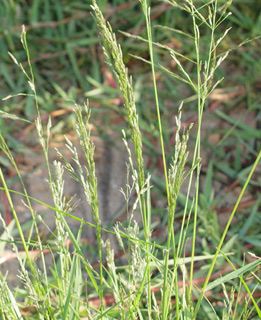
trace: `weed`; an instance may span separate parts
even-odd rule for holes
[[[85,158],[86,166],[81,162],[76,146],[66,137],[66,145],[72,155],[73,164],[58,150],[61,161],[54,161],[53,168],[49,162],[49,145],[51,137],[51,120],[44,126],[41,118],[39,98],[36,91],[36,84],[24,27],[21,39],[27,59],[28,70],[11,54],[12,59],[26,77],[35,102],[37,116],[35,124],[39,140],[43,150],[48,170],[48,181],[54,206],[44,204],[55,213],[56,229],[53,233],[53,239],[45,245],[40,238],[39,223],[45,224],[32,208],[32,201],[39,201],[29,196],[16,163],[2,133],[0,142],[1,150],[15,170],[23,189],[22,193],[33,222],[27,238],[24,233],[11,195],[18,192],[9,189],[1,168],[0,177],[21,240],[14,239],[2,216],[3,231],[2,241],[10,244],[19,262],[21,282],[26,293],[22,304],[18,302],[20,298],[8,286],[7,277],[0,272],[0,314],[3,319],[25,319],[23,308],[30,310],[30,319],[80,319],[84,317],[91,319],[189,319],[246,318],[254,315],[261,316],[255,293],[259,288],[257,269],[261,263],[259,258],[252,253],[252,262],[237,259],[237,267],[229,257],[234,252],[228,252],[232,241],[228,239],[229,229],[247,186],[256,182],[253,178],[261,157],[261,151],[255,152],[255,158],[241,177],[242,188],[223,231],[212,239],[216,247],[210,252],[199,251],[199,218],[203,221],[202,228],[206,229],[210,218],[213,229],[218,223],[210,217],[209,206],[214,202],[211,187],[213,169],[212,161],[209,166],[203,194],[200,194],[200,175],[202,164],[201,140],[203,117],[208,101],[222,80],[215,78],[220,65],[227,58],[229,51],[220,52],[220,47],[229,32],[230,27],[219,34],[220,27],[230,16],[229,10],[230,2],[220,3],[216,0],[200,3],[190,0],[181,3],[169,0],[165,3],[191,21],[192,29],[181,30],[165,27],[167,31],[181,34],[193,49],[190,55],[154,41],[150,9],[147,0],[139,0],[147,31],[141,36],[130,35],[130,40],[137,39],[149,46],[147,58],[136,56],[140,60],[147,63],[151,70],[158,128],[154,134],[160,142],[160,152],[165,180],[164,184],[167,209],[159,208],[166,216],[166,236],[162,245],[153,235],[151,195],[152,181],[151,175],[146,170],[141,128],[142,124],[136,104],[134,86],[124,61],[124,56],[110,24],[106,21],[98,4],[93,0],[91,8],[103,41],[103,54],[109,69],[113,72],[123,99],[135,156],[134,160],[124,130],[123,139],[129,157],[126,192],[122,190],[126,201],[128,221],[114,225],[113,230],[108,230],[102,226],[99,210],[98,186],[94,157],[95,147],[92,140],[89,121],[91,113],[88,103],[82,108],[75,104],[75,130]],[[164,114],[161,108],[157,70],[165,72],[171,77],[186,84],[194,95],[193,100],[197,108],[197,125],[192,156],[189,160],[188,141],[192,125],[182,132],[181,103],[176,119],[175,146],[170,155],[166,155],[166,136],[162,122]],[[92,212],[94,224],[72,215],[75,207],[65,196],[63,174],[65,169],[81,187]],[[98,271],[86,256],[81,243],[82,229],[85,224],[96,229]],[[82,88],[87,86],[80,73],[72,45],[65,44],[77,79]],[[122,262],[117,263],[108,235],[114,235],[126,255]],[[158,62],[157,49],[164,50],[177,68],[171,71]],[[255,139],[259,133],[245,127],[240,121],[234,122],[223,113],[217,112],[218,116],[232,122],[235,127],[251,133]],[[182,196],[181,187],[187,178],[187,184],[179,225],[177,218],[178,199]],[[224,297],[221,308],[210,299],[209,292],[215,296],[221,286]],[[72,231],[66,217],[80,221],[81,225],[76,235]],[[247,224],[238,236],[244,237],[258,209],[257,203]],[[217,270],[213,279],[214,267],[224,265],[225,260],[231,269],[220,277],[221,270]],[[202,288],[197,287],[196,263],[200,264],[199,274],[204,275]],[[37,21],[38,2],[35,2],[30,17],[31,21]],[[44,254],[47,250],[52,256],[52,268],[47,265]],[[13,114],[4,111],[3,115],[18,121],[23,117],[14,118]],[[62,39],[66,39],[65,27],[58,28]],[[240,305],[239,296],[243,294],[247,297],[244,304]],[[40,255],[42,270],[34,261]],[[70,253],[68,241],[73,244],[74,252]],[[61,8],[56,4],[57,14],[62,15]],[[20,253],[20,244],[24,251],[24,259]],[[107,264],[102,260],[105,253]],[[208,248],[203,238],[203,247]],[[130,204],[131,196],[135,200]],[[86,302],[83,297],[85,289]]]

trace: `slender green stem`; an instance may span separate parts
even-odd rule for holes
[[[196,142],[192,166],[195,164],[196,158],[200,159],[200,143],[201,121],[201,113],[200,111],[202,106],[201,103],[201,67],[199,47],[199,30],[196,24],[195,18],[193,10],[194,6],[191,6],[192,10],[192,18],[194,30],[195,44],[197,64],[197,99],[198,107],[197,105],[198,111],[198,124]],[[191,259],[190,273],[189,290],[189,296],[191,296],[192,285],[193,275],[194,263],[194,259],[196,239],[197,214],[198,207],[199,175],[200,171],[200,167],[198,164],[197,169],[196,179],[195,202],[193,232],[192,246]],[[192,179],[192,174],[191,177]]]
[[[200,53],[199,49],[200,47],[200,36],[198,27],[196,23],[195,16],[193,10],[194,7],[192,5],[192,17],[194,29],[195,43],[196,54],[197,60],[197,86],[198,108],[198,122],[197,139],[195,151],[199,160],[201,156],[201,126],[204,107],[206,98],[208,94],[208,90],[210,89],[213,76],[209,78],[210,73],[213,72],[212,68],[214,68],[213,64],[215,64],[215,53],[216,52],[212,53],[212,49],[214,46],[214,35],[216,19],[217,5],[217,1],[215,1],[214,7],[212,15],[211,27],[210,46],[209,44],[208,60],[207,60],[205,73],[206,73],[203,86],[201,82],[201,68]],[[190,296],[192,291],[192,287],[194,264],[194,260],[196,240],[197,221],[198,209],[199,187],[200,165],[198,165],[197,168],[196,179],[195,202],[194,216],[193,231],[192,248],[191,257],[190,276],[189,287],[189,294]],[[214,60],[212,64],[212,56],[214,55]],[[205,90],[202,90],[204,85]],[[195,159],[196,160],[194,156],[193,163]]]
[[[148,7],[147,1],[141,1],[146,21],[147,34],[148,40],[150,57],[153,82],[155,102],[158,122],[159,136],[160,138],[161,152],[163,163],[164,172],[166,189],[168,206],[170,205],[170,195],[169,190],[168,175],[166,161],[164,143],[163,133],[161,121],[161,115],[159,105],[156,76],[155,73],[155,69],[153,49],[153,44],[151,28],[150,15],[150,11]],[[169,253],[171,238],[175,239],[174,238],[173,221],[169,221],[168,228],[168,235],[167,246],[164,261],[165,259],[164,278],[163,291],[162,320],[167,315],[168,303],[167,301],[169,296],[168,292],[167,287],[168,267]],[[175,252],[175,246],[172,250]],[[175,260],[175,253],[174,257]]]
[[[196,177],[195,200],[194,218],[193,223],[193,235],[192,240],[191,261],[190,272],[189,291],[189,295],[191,295],[192,289],[193,274],[194,266],[194,260],[196,243],[197,225],[198,204],[199,190],[199,182],[200,168],[200,164],[198,164],[197,167]],[[200,112],[201,107],[200,102],[200,95],[198,98],[199,108],[198,106],[199,111],[198,116],[198,128],[197,135],[196,150],[195,155],[197,155],[197,159],[200,159],[200,141],[201,123],[202,111]],[[193,164],[194,166],[196,159],[194,155]],[[203,105],[202,108],[203,110]]]
[[[155,72],[154,56],[153,51],[153,44],[149,14],[149,10],[146,1],[144,1],[145,4],[144,11],[146,19],[147,32],[148,38],[149,49],[150,55],[153,83],[155,100],[157,116],[159,133],[161,149],[163,164],[165,180],[167,196],[168,203],[169,205],[169,193],[168,174],[166,161],[164,143],[163,137],[163,133],[161,121],[161,115],[159,105],[159,103],[157,85],[156,77]]]
[[[99,294],[101,306],[100,307],[100,311],[102,316],[101,319],[103,319],[104,306],[103,299],[103,271],[102,254],[102,247],[101,230],[101,225],[100,220],[98,224],[97,222],[97,227],[96,231],[97,237],[98,246],[99,258],[99,277],[100,283]]]

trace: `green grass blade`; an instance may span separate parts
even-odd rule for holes
[[[208,284],[205,289],[205,292],[213,289],[220,285],[225,283],[233,279],[238,278],[244,274],[244,273],[249,272],[252,270],[261,263],[261,259],[258,259],[240,268],[235,270],[236,271],[231,272],[224,276]]]

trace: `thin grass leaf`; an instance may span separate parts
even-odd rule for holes
[[[230,116],[226,114],[220,110],[216,110],[215,113],[217,116],[231,124],[234,125],[242,130],[247,133],[249,139],[250,138],[259,138],[260,136],[260,130],[251,127],[244,123],[239,120],[234,119]]]
[[[238,236],[239,239],[242,239],[246,235],[250,228],[258,217],[257,218],[258,210],[258,209],[260,205],[261,199],[259,198],[256,202],[252,209],[250,214],[243,226],[240,230]]]
[[[15,224],[15,220],[13,219],[6,228],[7,228],[7,230],[3,230],[5,231],[1,234],[0,239],[0,255],[2,255],[2,253],[5,249],[7,242],[8,244],[9,234],[11,234],[13,229],[14,229]],[[1,212],[0,214],[1,216]]]
[[[206,199],[210,199],[210,196],[212,191],[212,187],[213,171],[213,161],[210,161],[209,165],[208,163],[208,168],[206,176],[206,178],[203,190],[203,194],[204,194]]]
[[[87,83],[83,78],[82,76],[79,68],[78,65],[75,53],[75,51],[74,47],[69,44],[66,44],[66,49],[68,53],[70,60],[75,76],[77,79],[79,83],[84,90],[88,90]]]
[[[63,315],[62,319],[64,320],[69,319],[73,319],[75,315],[79,313],[79,304],[78,300],[81,296],[82,284],[81,282],[82,278],[81,270],[79,262],[80,260],[78,255],[74,255],[70,272],[69,286],[67,290],[67,295],[63,311]],[[80,242],[82,227],[82,225],[81,225],[78,233],[77,240],[78,244]]]
[[[213,289],[218,286],[227,282],[231,280],[239,277],[243,275],[244,273],[249,272],[259,265],[260,263],[261,265],[261,260],[259,259],[256,260],[236,270],[229,273],[225,276],[223,276],[216,280],[208,284],[205,289],[205,292]]]

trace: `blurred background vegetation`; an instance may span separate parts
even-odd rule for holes
[[[27,70],[28,62],[20,41],[21,25],[25,25],[27,32],[27,38],[41,110],[43,118],[51,114],[53,121],[52,134],[65,134],[74,127],[73,100],[81,104],[89,97],[93,115],[92,119],[100,136],[106,139],[106,131],[110,128],[119,131],[125,126],[124,120],[125,114],[120,94],[109,68],[105,63],[98,33],[94,20],[90,13],[90,1],[48,0],[1,0],[0,5],[1,24],[0,29],[0,76],[1,80],[0,99],[23,92],[29,96],[19,95],[7,100],[1,101],[1,110],[33,121],[35,117],[34,99],[25,76],[8,55],[10,51]],[[232,28],[220,46],[218,54],[231,50],[228,57],[218,70],[215,80],[225,77],[208,101],[204,118],[202,144],[206,153],[202,168],[202,184],[200,201],[201,215],[201,226],[199,230],[206,239],[213,234],[213,227],[219,233],[216,217],[230,210],[261,146],[261,64],[260,57],[261,37],[261,0],[234,0],[230,8],[232,14],[219,28],[216,40],[230,27]],[[146,154],[150,157],[146,168],[151,171],[154,182],[160,192],[154,193],[155,201],[166,198],[161,187],[162,168],[158,137],[157,122],[153,99],[153,90],[149,65],[133,56],[138,56],[148,60],[147,44],[139,39],[123,35],[120,30],[138,36],[146,36],[144,20],[140,7],[139,1],[113,0],[99,0],[99,4],[103,10],[122,46],[125,62],[133,76],[133,81]],[[165,139],[168,157],[172,155],[175,132],[174,117],[180,104],[184,99],[183,116],[184,126],[197,121],[196,96],[186,85],[159,68],[157,72],[157,76]],[[167,3],[158,1],[151,1],[151,15],[154,41],[175,49],[183,55],[193,58],[193,40],[178,31],[193,34],[191,19],[185,12],[175,9]],[[256,247],[255,252],[260,254],[261,242],[260,229],[255,227],[260,224],[260,168],[251,183],[248,193],[237,216],[238,222],[231,230],[230,237],[237,233],[247,247]],[[36,141],[27,144],[21,139],[25,134],[30,136],[32,127],[25,123],[0,118],[0,128],[7,142],[17,155],[33,148]],[[175,72],[177,68],[168,51],[155,45],[155,61]],[[203,52],[208,46],[208,30],[201,34]],[[193,63],[180,60],[191,75],[195,71]],[[0,155],[1,165],[7,166],[4,158]],[[161,214],[155,206],[154,214]],[[182,210],[182,197],[180,197],[180,209]],[[223,5],[226,1],[218,1]],[[110,117],[106,116],[110,109]],[[210,240],[215,245],[215,239]],[[193,144],[193,131],[191,139]]]

